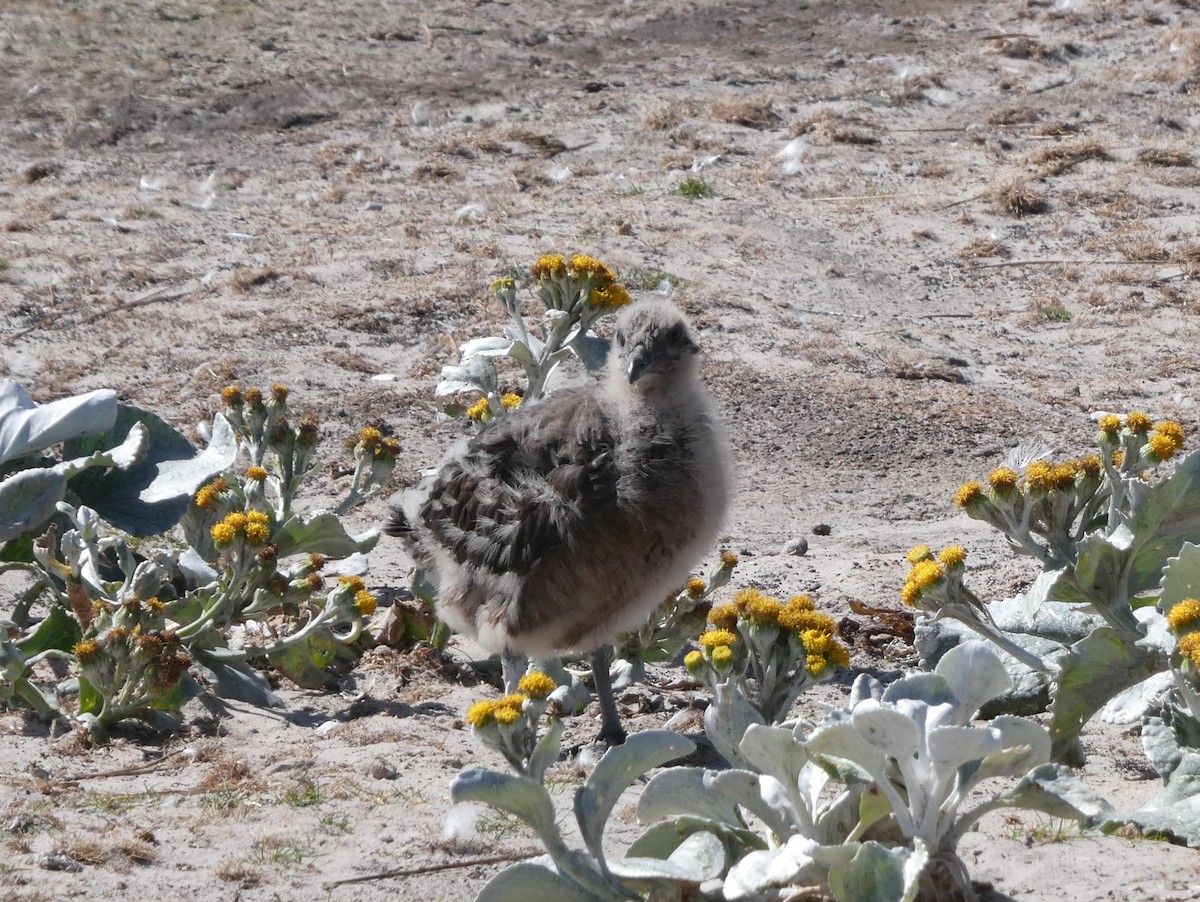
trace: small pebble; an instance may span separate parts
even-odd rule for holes
[[[61,853],[49,853],[38,858],[38,866],[47,870],[77,873],[83,870],[83,865],[66,855]]]
[[[382,779],[391,780],[396,778],[398,774],[396,767],[389,762],[381,758],[376,758],[372,763],[368,771],[370,776],[374,779]]]
[[[802,556],[806,554],[808,550],[808,542],[806,538],[802,537],[798,537],[786,543],[782,549],[782,554],[794,556]]]

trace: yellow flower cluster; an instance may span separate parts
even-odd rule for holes
[[[1156,464],[1171,458],[1184,444],[1185,432],[1178,422],[1168,420],[1154,424],[1149,416],[1140,412],[1131,412],[1123,417],[1113,414],[1105,414],[1099,418],[1100,442],[1111,445],[1118,441],[1122,430],[1135,437],[1146,436],[1143,452]],[[1123,452],[1118,451],[1113,454],[1114,464],[1120,466],[1124,459]]]
[[[1177,633],[1190,632],[1200,627],[1200,600],[1193,598],[1187,598],[1174,605],[1168,612],[1167,617],[1169,625]]]
[[[701,635],[698,640],[701,646],[708,648],[714,665],[721,669],[732,662],[732,647],[737,639],[736,627],[741,619],[753,627],[776,627],[798,638],[809,656],[806,667],[814,676],[827,669],[829,661],[843,667],[849,666],[849,652],[836,638],[837,624],[833,617],[815,610],[813,599],[807,595],[795,595],[785,603],[754,588],[743,588],[736,593],[732,602],[716,606],[708,613],[708,622],[713,628]]]
[[[1124,423],[1124,427],[1132,433],[1143,433],[1148,432],[1152,425],[1152,420],[1146,414],[1138,412],[1132,412],[1126,415]]]
[[[962,566],[968,554],[962,546],[952,545],[946,547],[935,557],[928,546],[919,546],[910,551],[907,557],[911,567],[905,584],[901,590],[901,597],[905,604],[912,607],[923,592],[944,578],[948,568]]]
[[[534,671],[521,677],[518,683],[518,691],[531,699],[539,701],[549,696],[557,687],[556,681],[544,672]]]
[[[1192,662],[1196,667],[1200,668],[1200,632],[1193,632],[1186,635],[1179,640],[1177,648],[1181,654]]]
[[[560,278],[565,275],[567,270],[565,258],[561,255],[542,255],[531,267],[530,272],[532,279],[536,282],[556,278]]]
[[[246,479],[252,481],[264,481],[268,474],[265,468],[258,466],[252,466],[247,469],[245,476]]]
[[[631,303],[631,297],[624,286],[615,283],[595,289],[591,294],[590,302],[595,308],[619,309]]]
[[[361,577],[354,575],[342,575],[338,581],[340,586],[348,588],[354,595],[353,606],[361,616],[368,617],[376,611],[377,601],[376,596],[367,590]]]
[[[1200,598],[1185,598],[1172,606],[1167,613],[1168,624],[1178,637],[1177,650],[1182,657],[1196,668],[1200,668]]]
[[[566,265],[567,272],[571,277],[579,279],[594,279],[606,283],[615,282],[616,276],[610,269],[597,258],[583,254],[577,254],[572,256]]]
[[[376,609],[377,603],[377,597],[365,589],[357,592],[353,603],[355,608],[362,616],[367,617],[371,616]]]
[[[698,577],[693,577],[688,580],[686,587],[686,591],[689,596],[694,599],[701,597],[706,590],[707,586],[703,579]]]
[[[487,397],[482,397],[469,407],[465,411],[467,417],[473,421],[481,421],[490,415],[490,405]]]
[[[202,509],[211,510],[215,509],[218,496],[229,488],[224,477],[217,477],[199,489],[195,495],[195,504]]]
[[[270,519],[266,513],[252,510],[248,512],[236,511],[232,512],[211,528],[211,534],[214,541],[219,547],[231,544],[240,532],[251,545],[263,545],[270,536]]]
[[[699,636],[697,640],[702,647],[710,649],[714,649],[720,646],[732,646],[737,640],[737,635],[730,630],[724,629],[716,629],[706,631]]]
[[[954,545],[945,547],[938,555],[937,560],[942,564],[947,567],[955,566],[963,564],[967,555],[967,551],[961,546]]]
[[[968,507],[975,501],[983,497],[983,488],[982,484],[976,481],[971,481],[960,487],[956,492],[953,498],[954,503],[959,507],[964,509]]]
[[[482,397],[464,411],[466,416],[473,421],[477,422],[490,419],[492,415],[490,404],[487,397]],[[501,406],[506,410],[514,409],[520,406],[523,400],[522,396],[515,393],[509,392],[503,394],[500,399]],[[397,443],[397,454],[399,449]]]
[[[1158,461],[1164,461],[1171,458],[1183,445],[1185,436],[1182,428],[1176,421],[1162,421],[1156,425],[1154,431],[1147,439],[1147,444],[1150,455]]]
[[[527,697],[521,693],[514,693],[499,699],[478,701],[469,707],[466,714],[466,722],[475,729],[481,729],[493,722],[504,726],[513,724],[521,717],[523,705]]]

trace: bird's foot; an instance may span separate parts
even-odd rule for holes
[[[618,723],[614,725],[603,725],[594,742],[598,745],[604,745],[609,748],[616,746],[623,745],[628,735],[624,728]]]

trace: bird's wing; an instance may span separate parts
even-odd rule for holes
[[[567,545],[578,535],[578,526],[615,506],[618,480],[613,455],[614,437],[593,389],[561,391],[545,401],[514,411],[479,433],[460,457],[447,463],[439,473],[419,514],[424,525],[460,564],[492,572],[528,575],[538,563]]]

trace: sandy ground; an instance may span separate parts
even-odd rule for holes
[[[1200,252],[1200,15],[1193,0],[918,2],[508,2],[383,4],[352,0],[17,2],[0,2],[0,375],[20,379],[39,400],[106,386],[190,431],[215,411],[221,386],[289,384],[295,407],[321,417],[328,466],[308,504],[328,504],[345,482],[339,443],[362,425],[377,425],[403,442],[402,479],[435,461],[464,426],[437,423],[432,391],[439,367],[501,316],[485,290],[490,278],[548,252],[591,252],[621,271],[636,296],[666,286],[703,331],[707,377],[730,421],[740,477],[725,544],[742,555],[736,582],[780,593],[810,592],[841,617],[852,601],[895,606],[909,546],[964,541],[975,586],[991,598],[1013,594],[1030,575],[994,535],[958,514],[949,499],[956,486],[996,465],[1013,443],[1039,441],[1071,454],[1088,448],[1093,410],[1144,410],[1195,431]],[[500,866],[469,861],[537,852],[532,833],[487,811],[456,838],[443,837],[450,777],[467,764],[503,765],[461,729],[466,704],[494,691],[414,656],[377,649],[331,694],[286,690],[285,710],[194,704],[184,733],[158,743],[130,733],[99,749],[9,715],[0,719],[0,897],[18,899],[302,899],[336,881],[403,869],[411,874],[328,888],[328,899],[468,899]],[[975,878],[1001,900],[1200,899],[1200,861],[1193,850],[1116,837],[1098,838],[1021,814],[985,821],[962,850]],[[1089,779],[1118,805],[1135,806],[1158,791],[1134,730],[1095,723],[1085,734]],[[624,699],[633,728],[661,725],[696,693],[647,687]],[[859,638],[851,651],[856,667],[892,674],[914,659],[909,647]],[[407,562],[387,541],[372,555],[371,588],[403,586]],[[565,810],[587,764],[568,761],[552,777]],[[631,807],[619,805],[609,838],[615,850],[638,833]],[[589,743],[597,724],[572,719],[567,744]],[[383,518],[378,500],[352,517],[357,529]],[[848,689],[849,674],[819,695],[834,701]],[[779,553],[803,535],[807,556]],[[0,583],[0,611],[16,590]]]

